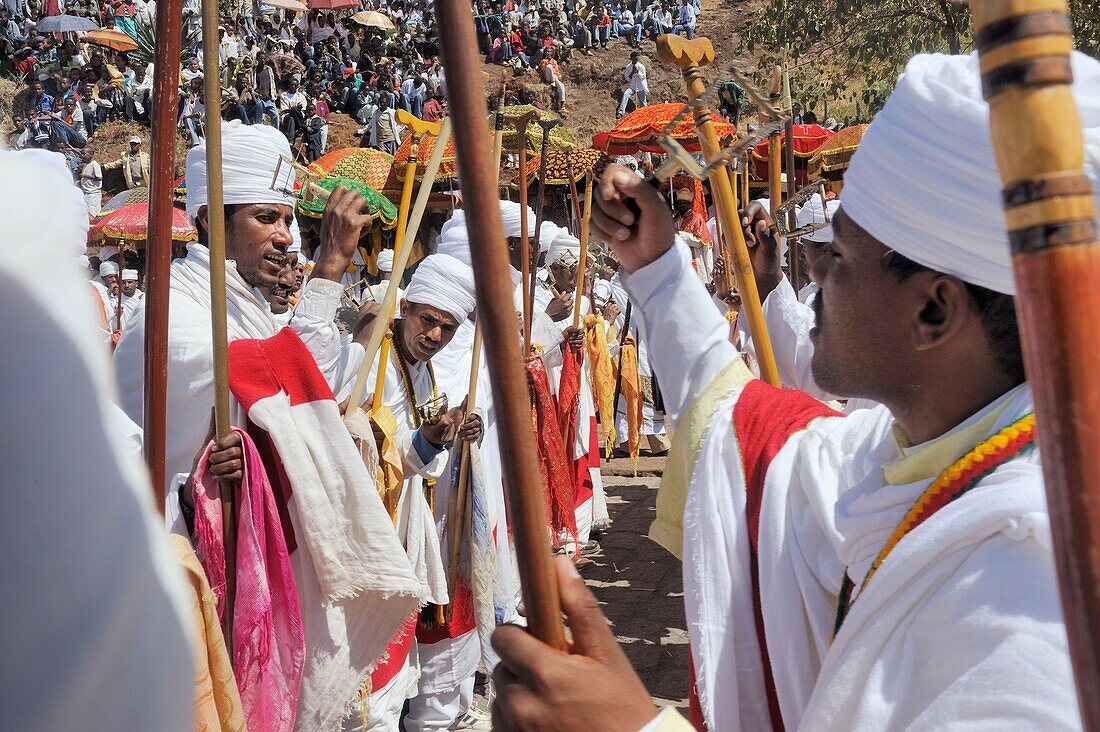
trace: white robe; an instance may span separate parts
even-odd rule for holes
[[[900,541],[862,595],[858,595],[835,642],[828,643],[844,567],[857,587],[900,518],[936,476],[890,485],[887,477],[903,456],[918,454],[985,424],[962,452],[1032,409],[1027,385],[1014,389],[934,443],[903,450],[894,440],[891,417],[883,407],[816,421],[790,437],[767,469],[759,535],[759,576],[762,618],[783,722],[787,729],[1075,729],[1080,725],[1051,550],[1049,523],[1037,450],[1010,461]],[[700,415],[704,430],[683,514],[683,553],[686,606],[699,694],[709,728],[726,731],[770,728],[758,640],[753,619],[743,469],[730,415],[741,392],[732,384],[720,390],[714,413]],[[739,357],[728,342],[725,320],[707,305],[708,296],[695,280],[685,246],[677,244],[667,255],[623,279],[649,335],[671,418],[679,423],[707,401],[698,397],[709,384],[724,385],[723,372]],[[672,543],[667,518],[652,534]]]
[[[642,331],[641,324],[632,313],[632,320],[629,330],[636,340],[637,348],[638,370],[641,377],[652,378],[653,374],[647,341]],[[655,435],[664,435],[666,431],[664,412],[651,405],[642,403],[642,419],[639,431],[640,436]],[[615,324],[619,334],[625,326],[625,314],[629,300],[626,290],[623,287],[618,273],[611,280],[612,296],[620,312]],[[616,434],[620,444],[626,442],[628,431],[625,397],[620,395],[616,408],[615,422]],[[610,343],[612,356],[618,364],[619,353],[618,340]]]

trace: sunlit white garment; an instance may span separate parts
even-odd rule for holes
[[[644,335],[640,321],[632,315],[630,330],[636,341],[639,376],[645,378],[653,378],[653,373],[647,340]],[[664,435],[666,432],[664,411],[656,409],[654,405],[642,403],[642,419],[639,431],[640,436],[655,435]],[[625,315],[629,300],[626,290],[622,287],[621,276],[617,273],[611,280],[612,296],[620,312],[615,324],[616,332],[620,334],[625,326]],[[625,442],[628,431],[625,397],[620,396],[616,405],[615,428],[619,443]],[[618,363],[619,354],[618,339],[609,344],[612,358]]]
[[[759,587],[768,651],[784,724],[789,729],[940,729],[946,727],[1072,729],[1080,726],[1051,549],[1048,517],[1037,450],[1011,460],[901,540],[853,606],[835,642],[829,644],[844,567],[857,586],[902,516],[935,476],[890,486],[887,476],[901,458],[935,446],[899,447],[888,410],[882,407],[819,420],[791,436],[767,468],[759,538]],[[770,728],[758,640],[753,619],[743,469],[731,416],[741,390],[733,387],[723,390],[693,468],[683,521],[683,557],[686,606],[699,694],[709,729],[752,730]],[[722,317],[708,307],[707,294],[694,277],[686,249],[679,244],[655,262],[623,279],[648,333],[670,416],[680,421],[717,376],[737,360]],[[983,434],[993,434],[1033,409],[1027,385],[1012,390],[935,442],[988,423]]]

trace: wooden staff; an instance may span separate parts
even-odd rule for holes
[[[213,336],[213,359],[215,390],[215,425],[218,440],[230,434],[227,338],[227,301],[225,235],[225,217],[223,194],[221,120],[221,98],[218,31],[219,21],[217,0],[202,0],[202,33],[204,66],[205,122],[208,197],[207,206],[207,244],[210,256],[211,319]],[[224,630],[226,644],[232,654],[232,632],[235,592],[236,530],[233,503],[233,484],[221,480],[220,485],[226,567]]]
[[[582,215],[572,162],[572,149],[566,150],[566,158],[567,180],[569,200],[569,207],[574,225],[572,233],[579,238]]]
[[[624,323],[622,331],[618,334],[619,346],[619,350],[618,367],[616,373],[616,382],[614,398],[614,402],[615,415],[617,416],[618,402],[621,395],[622,379],[623,346],[627,335],[629,331],[632,311],[632,302],[628,299],[624,315]]]
[[[144,375],[143,452],[152,480],[155,504],[163,515],[165,500],[166,446],[167,421],[166,417],[169,275],[172,258],[172,207],[175,172],[175,147],[177,131],[178,85],[179,60],[181,51],[182,0],[160,0],[157,9],[154,47],[153,98],[159,100],[151,109],[151,140],[149,225],[146,249],[146,281]]]
[[[790,77],[787,65],[787,48],[784,47],[783,59],[782,104],[783,108],[791,112],[791,118],[784,124],[784,147],[785,157],[784,161],[787,176],[786,187],[786,199],[789,200],[795,196],[796,191],[793,125],[793,102],[790,83]],[[788,238],[789,269],[792,285],[797,293],[803,285],[801,274],[801,245],[798,237]],[[788,231],[794,230],[796,226],[796,212],[792,209],[788,214]]]
[[[532,110],[526,114],[510,119],[518,134],[518,147],[521,184],[519,188],[521,215],[521,245],[523,316],[523,349],[524,359],[530,353],[532,320],[532,299],[533,289],[530,283],[531,270],[529,233],[527,217],[528,206],[527,175],[527,146],[526,129],[529,123],[538,119],[538,111]]]
[[[418,144],[414,141],[410,147],[410,152],[405,171],[396,229],[394,257],[398,257],[408,226],[408,220],[418,161]],[[383,340],[380,347],[379,363],[371,407],[371,412],[383,404],[383,392],[390,348],[390,340]],[[397,114],[398,121],[410,128],[410,133],[416,141],[423,134],[439,134],[439,125],[422,121],[403,110],[399,110]],[[400,280],[391,272],[388,289],[399,286]],[[393,318],[394,309],[381,314],[388,321]]]
[[[587,265],[590,234],[590,225],[593,189],[593,179],[591,175],[586,174],[586,183],[584,215],[581,224],[580,251],[577,267],[577,277],[573,318],[573,328],[579,328],[581,313]]]
[[[528,292],[531,299],[531,304],[527,309],[533,316],[534,296],[537,281],[538,265],[538,255],[541,250],[541,229],[544,219],[545,197],[545,179],[547,167],[547,155],[550,131],[562,123],[560,119],[543,120],[537,118],[536,123],[541,127],[543,133],[540,154],[539,183],[537,198],[535,233],[532,243],[532,262]],[[522,181],[526,184],[526,178]],[[529,327],[526,332],[530,332]]]
[[[496,194],[486,127],[487,113],[483,86],[479,75],[460,71],[476,68],[480,62],[470,4],[464,0],[436,0],[436,10],[443,67],[456,71],[448,76],[447,95],[456,130],[455,144],[470,240],[480,243],[471,250],[479,306],[477,319],[482,320],[494,400],[500,419],[501,452],[510,517],[529,630],[535,637],[557,649],[567,649],[562,623],[557,581],[551,558],[545,502],[532,426],[527,379],[519,346],[506,242]]]
[[[742,175],[740,181],[741,187],[740,204],[743,208],[747,208],[750,200],[750,184],[751,150],[745,152],[742,158]]]
[[[451,539],[448,579],[449,594],[451,599],[445,610],[445,617],[449,622],[452,616],[461,538],[466,526],[467,496],[469,488],[470,454],[470,445],[462,444],[458,484],[453,503],[454,509],[448,520],[451,527]],[[480,358],[482,347],[482,331],[479,325],[475,325],[470,375],[468,389],[466,415],[472,414],[476,409],[477,386],[480,366]]]
[[[709,180],[721,228],[726,234],[725,241],[730,248],[724,257],[735,273],[737,287],[741,296],[756,354],[762,379],[777,388],[781,383],[766,325],[732,185],[725,166],[718,166],[710,173]],[[663,35],[657,41],[658,56],[662,62],[680,67],[690,101],[705,94],[705,86],[702,76],[702,67],[714,61],[714,50],[710,41],[702,36],[689,41],[675,35]],[[714,127],[710,110],[703,105],[694,110],[699,139],[704,156],[712,160],[720,151],[719,141]],[[770,167],[774,170],[776,157],[770,160]]]
[[[989,103],[993,147],[1004,184],[1003,198],[1017,290],[1015,299],[1028,378],[1032,389],[1063,609],[1084,729],[1100,729],[1100,453],[1100,372],[1095,365],[1095,349],[1100,337],[1100,249],[1090,183],[1085,174],[1081,122],[1071,90],[1072,27],[1065,0],[971,1],[975,44],[979,50],[983,90]]]
[[[393,270],[391,274],[391,283],[400,282],[411,254],[413,240],[428,202],[433,184],[443,157],[443,153],[451,133],[451,117],[443,120],[430,157],[402,240],[397,245]],[[379,351],[390,324],[386,314],[393,313],[397,302],[398,286],[389,286],[380,307],[380,316],[374,320],[362,362],[345,409],[345,417],[362,403],[369,371]],[[386,364],[380,361],[379,368],[384,369]]]

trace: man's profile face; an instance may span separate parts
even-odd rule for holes
[[[857,396],[880,400],[889,398],[891,388],[901,381],[911,364],[911,330],[918,313],[909,311],[916,299],[907,296],[915,278],[902,282],[884,266],[884,256],[890,251],[846,216],[841,208],[833,218],[834,242],[812,266],[811,277],[821,288],[814,301],[816,326],[809,333],[815,347],[812,363],[813,380],[823,389],[844,397]]]
[[[459,325],[454,317],[445,311],[429,305],[417,303],[410,303],[402,298],[401,306],[400,335],[406,353],[419,362],[427,362],[453,339]]]
[[[271,204],[243,205],[226,218],[226,257],[235,261],[238,273],[251,286],[261,288],[272,288],[277,284],[287,259],[287,250],[292,243],[290,227],[293,217],[293,208],[287,205]],[[200,219],[204,226],[208,226],[206,206],[200,212]]]

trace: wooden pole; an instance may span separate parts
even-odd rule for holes
[[[210,253],[211,285],[211,316],[213,339],[213,359],[215,390],[215,421],[217,438],[227,437],[230,432],[227,340],[227,309],[225,219],[223,195],[221,120],[221,97],[218,26],[219,20],[217,0],[202,0],[202,28],[205,107],[205,134],[208,196],[207,211],[207,245]],[[236,531],[233,501],[233,484],[223,480],[220,484],[226,567],[224,630],[226,644],[232,656],[232,634],[235,591]]]
[[[742,159],[742,176],[740,180],[741,187],[740,204],[742,208],[747,208],[750,200],[750,180],[751,150],[745,152]]]
[[[152,122],[150,176],[149,226],[146,248],[146,279],[143,434],[143,454],[151,476],[155,504],[163,515],[165,504],[166,444],[167,423],[166,410],[167,379],[169,272],[172,259],[172,192],[175,175],[175,145],[177,132],[178,74],[181,49],[182,0],[161,0],[157,6],[154,48],[153,98],[159,101],[151,109]]]
[[[531,270],[529,232],[527,216],[528,209],[527,172],[527,146],[526,129],[529,123],[537,119],[538,115],[537,111],[534,110],[511,120],[518,134],[518,147],[520,174],[519,199],[521,211],[521,245],[523,316],[523,355],[524,359],[530,353],[532,320],[532,287],[530,281]]]
[[[724,240],[731,249],[726,253],[726,260],[734,272],[756,353],[762,379],[773,386],[781,386],[780,379],[766,325],[732,185],[726,167],[719,166],[710,174],[709,179],[721,228],[726,235]],[[689,100],[695,100],[706,92],[702,75],[702,67],[714,61],[714,48],[708,39],[698,36],[692,41],[684,41],[678,36],[660,36],[657,42],[658,56],[663,63],[679,66],[686,85]],[[711,113],[704,105],[694,111],[700,144],[705,158],[712,159],[719,154],[720,148]],[[770,167],[774,170],[776,158],[772,157]]]
[[[404,239],[398,244],[390,282],[399,282],[407,265],[412,249],[412,241],[428,202],[433,184],[443,157],[443,153],[451,133],[451,118],[444,118],[424,174],[406,229]],[[398,293],[398,287],[388,287],[380,307],[380,315],[373,323],[363,359],[345,409],[345,416],[362,404],[368,376],[389,327],[389,319],[385,314],[394,312]]]
[[[446,609],[446,618],[450,620],[453,606],[461,539],[466,526],[467,493],[469,489],[470,445],[464,443],[461,447],[461,454],[458,485],[453,504],[455,508],[448,521],[452,528],[448,580],[449,593],[451,600]],[[472,414],[476,409],[477,387],[480,365],[480,358],[482,347],[482,331],[479,325],[475,325],[470,375],[468,389],[466,415]]]
[[[593,179],[591,175],[586,175],[585,205],[583,218],[581,224],[580,251],[577,267],[577,275],[573,319],[573,328],[580,327],[580,321],[588,257],[590,234],[590,226],[593,190]]]
[[[411,146],[402,189],[395,239],[395,248],[394,255],[395,261],[399,254],[408,226],[408,218],[416,176],[418,145],[415,141]],[[379,363],[371,407],[372,412],[383,404],[383,392],[390,348],[390,340],[383,340],[380,347]],[[400,281],[394,279],[394,273],[392,272],[387,290],[400,286]],[[395,311],[391,310],[379,315],[388,321],[393,318]],[[414,129],[410,134],[416,134]]]
[[[975,45],[978,49],[984,94],[989,103],[993,147],[1004,184],[1003,198],[1017,289],[1015,300],[1028,379],[1034,398],[1041,455],[1065,620],[1084,729],[1100,730],[1100,389],[1100,372],[1095,365],[1095,348],[1100,339],[1100,247],[1090,183],[1085,174],[1081,122],[1071,90],[1072,27],[1065,0],[972,0]]]
[[[527,379],[519,346],[506,242],[493,183],[495,179],[486,131],[487,112],[481,76],[467,72],[480,64],[470,5],[464,0],[436,0],[436,10],[443,67],[456,71],[448,75],[447,94],[456,129],[455,143],[470,239],[480,244],[471,250],[479,306],[477,319],[482,320],[495,407],[498,411],[504,479],[528,625],[532,635],[553,647],[566,650],[557,581],[551,558],[546,510],[531,419]]]
[[[786,186],[786,200],[792,199],[796,193],[794,141],[793,132],[793,102],[787,56],[789,51],[785,45],[783,52],[782,92],[781,96],[782,108],[792,114],[784,126],[784,165],[787,177]],[[796,293],[802,288],[800,242],[798,238],[788,238],[788,248],[790,280]],[[796,213],[792,209],[788,214],[788,231],[796,228]]]
[[[623,356],[622,349],[629,330],[632,312],[632,302],[628,300],[624,315],[624,323],[622,331],[619,334],[619,350],[618,367],[616,373],[616,382],[614,398],[614,403],[615,414],[617,417],[618,402],[621,395],[622,381],[622,366]]]

